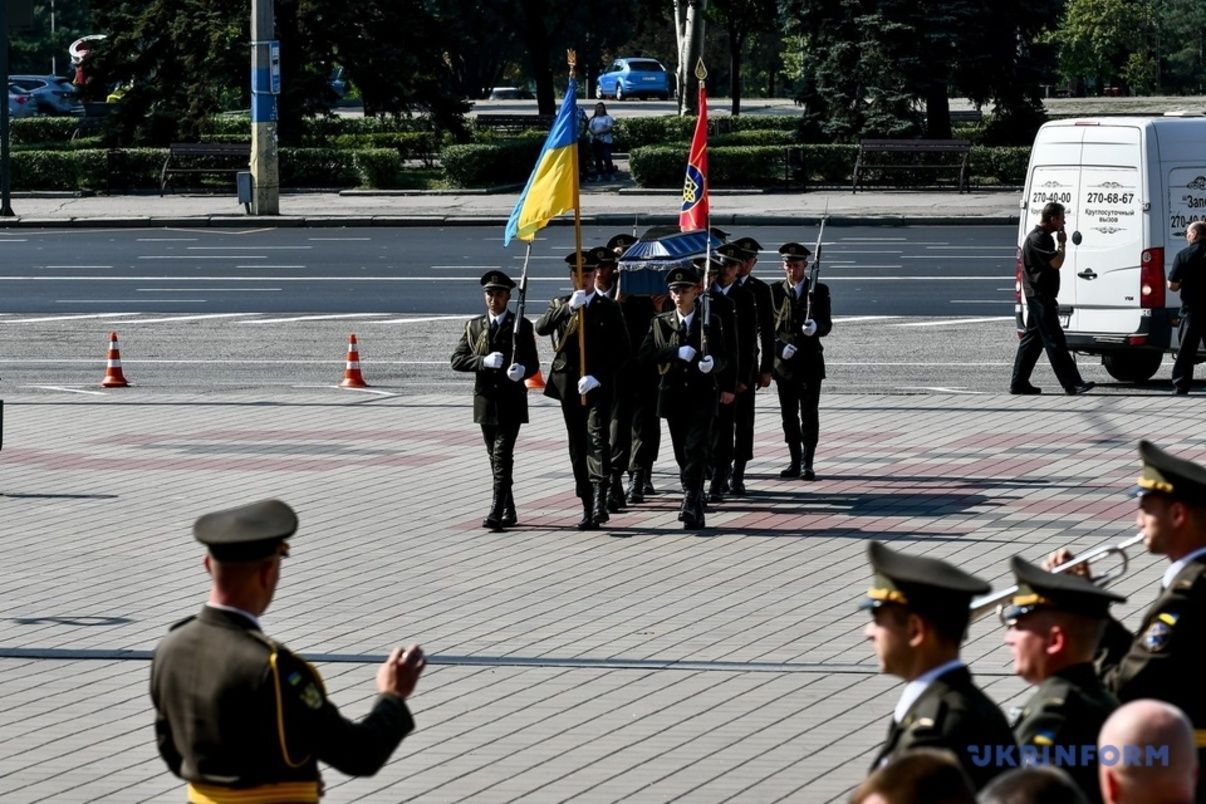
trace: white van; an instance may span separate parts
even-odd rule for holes
[[[1166,275],[1177,252],[1188,244],[1183,240],[1188,223],[1206,219],[1206,116],[1175,113],[1160,117],[1081,118],[1048,122],[1039,129],[1030,157],[1018,233],[1016,318],[1019,335],[1025,328],[1021,281],[1021,243],[1039,222],[1044,204],[1057,200],[1066,207],[1067,256],[1061,271],[1059,314],[1071,351],[1100,356],[1108,373],[1118,381],[1147,381],[1158,371],[1163,355],[1178,348],[1179,296],[1166,289]]]

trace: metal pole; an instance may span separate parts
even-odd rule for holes
[[[0,0],[0,72],[3,76],[6,87],[6,101],[0,108],[0,217],[16,217],[11,207],[11,168],[10,145],[10,118],[7,91],[9,68],[9,25],[7,0]]]
[[[279,160],[277,134],[277,96],[274,91],[279,91],[279,44],[273,40],[275,32],[273,0],[253,0],[251,28],[251,144],[250,168],[253,183],[252,198],[252,215],[279,215]],[[277,81],[274,85],[274,71]]]
[[[58,45],[55,36],[56,27],[55,20],[55,0],[51,0],[50,5],[50,25],[52,56],[52,67],[51,74],[57,76],[57,61],[56,57]]]

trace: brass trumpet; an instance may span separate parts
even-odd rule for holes
[[[1104,556],[1115,557],[1119,562],[1118,566],[1112,570],[1090,579],[1093,583],[1103,587],[1125,575],[1128,567],[1127,550],[1143,542],[1145,534],[1139,533],[1115,545],[1107,545],[1097,548],[1053,568],[1050,572],[1057,573],[1065,572],[1077,566]],[[971,604],[971,620],[977,620],[994,611],[1017,592],[1018,587],[1014,585],[1004,590],[974,599]]]

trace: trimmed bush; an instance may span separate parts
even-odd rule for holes
[[[360,186],[369,188],[392,189],[403,185],[403,165],[401,156],[397,150],[386,148],[360,150],[353,152],[353,162],[358,178]]]
[[[776,146],[791,145],[796,143],[795,130],[761,129],[747,129],[709,137],[709,147],[746,146]]]
[[[282,187],[305,188],[346,188],[359,186],[360,178],[354,152],[331,148],[281,148],[280,153],[280,182]]]
[[[541,150],[544,140],[512,140],[495,144],[469,144],[447,146],[441,152],[441,162],[450,185],[454,187],[483,187],[525,182],[535,165],[535,161]]]
[[[782,185],[786,182],[788,147],[784,146],[709,147],[709,180],[712,187],[770,187]],[[630,152],[630,168],[637,183],[647,187],[674,187],[682,184],[688,151],[686,146],[656,146],[636,149]],[[809,182],[838,183],[849,180],[858,146],[840,145],[804,145],[792,146],[802,150]]]
[[[67,142],[80,124],[80,117],[30,117],[10,120],[10,142],[12,146],[29,145],[54,142]]]
[[[440,146],[439,136],[432,132],[379,132],[366,134],[345,134],[335,137],[331,143],[332,147],[354,150],[391,148],[395,150],[402,160],[419,159],[429,166],[433,165]]]
[[[13,151],[11,156],[12,176],[12,188],[19,190],[60,190],[103,189],[106,184],[106,150],[92,150],[60,151]]]
[[[108,162],[108,189],[115,191],[138,189],[159,189],[161,171],[169,153],[168,148],[125,148],[110,150]]]
[[[984,184],[995,183],[1003,185],[1024,185],[1031,151],[1029,146],[1008,146],[990,147],[972,146],[969,158],[969,169],[973,184]]]

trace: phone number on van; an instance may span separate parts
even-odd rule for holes
[[[1044,192],[1033,192],[1031,203],[1038,204],[1043,204],[1052,202],[1065,203],[1071,203],[1072,194],[1069,192],[1052,192],[1048,193]]]
[[[1087,203],[1130,204],[1134,199],[1135,193],[1112,193],[1090,192],[1087,195]]]

